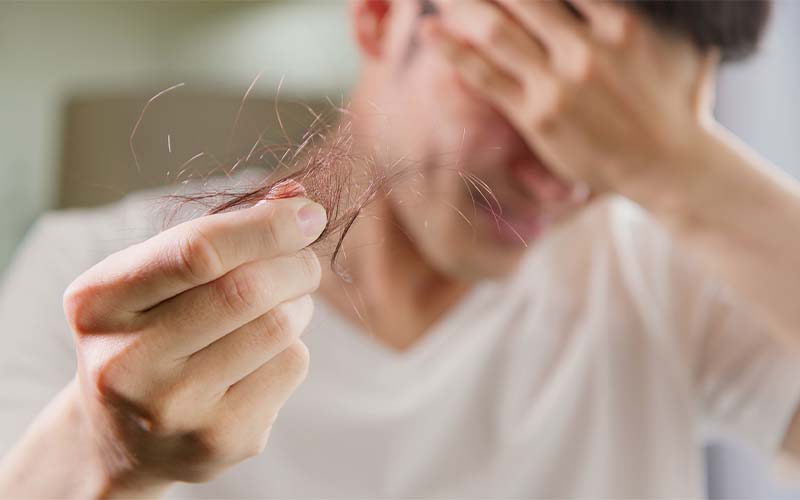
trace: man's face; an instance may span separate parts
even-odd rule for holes
[[[366,63],[363,76],[375,109],[370,132],[379,146],[378,154],[383,164],[406,170],[402,183],[391,191],[389,204],[401,227],[425,259],[437,270],[455,279],[472,280],[501,276],[513,270],[528,247],[555,221],[572,211],[584,201],[579,190],[556,179],[506,119],[482,98],[461,84],[450,67],[416,36],[420,5],[416,2],[393,2],[381,56]]]

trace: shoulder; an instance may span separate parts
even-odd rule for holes
[[[625,281],[638,281],[654,286],[674,284],[674,279],[687,273],[698,277],[703,273],[697,274],[692,257],[677,246],[668,231],[663,227],[640,206],[624,198],[613,196],[601,201],[586,213],[583,218],[573,230],[581,231],[591,237],[592,254],[597,258],[597,253],[602,252],[606,264],[612,267]]]
[[[528,262],[544,260],[553,267],[558,268],[578,266],[581,271],[588,271],[587,266],[613,266],[625,274],[651,274],[657,269],[669,265],[676,257],[674,245],[668,233],[636,204],[620,197],[608,197],[596,201],[551,229],[533,249]]]
[[[558,290],[569,301],[574,301],[573,297],[582,297],[587,308],[597,300],[644,318],[653,326],[660,324],[659,330],[672,327],[681,328],[677,323],[681,318],[693,314],[689,309],[701,306],[712,293],[713,283],[696,263],[692,257],[677,246],[666,229],[657,223],[644,209],[624,198],[611,196],[597,201],[593,204],[553,229],[532,252],[526,262],[523,274],[547,280],[551,290]]]

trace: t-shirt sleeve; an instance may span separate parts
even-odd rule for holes
[[[696,379],[700,409],[708,430],[739,441],[773,457],[779,454],[789,424],[800,407],[800,351],[793,349],[770,332],[765,322],[730,292],[716,286],[708,286],[706,295],[712,298],[705,309],[703,327],[697,337]]]
[[[639,207],[625,200],[615,199],[609,204],[610,226],[631,294],[654,331],[669,335],[669,342],[677,342],[683,358],[674,360],[682,371],[686,362],[686,382],[693,397],[696,414],[707,437],[721,436],[738,441],[766,456],[777,456],[792,418],[800,406],[800,352],[779,339],[770,331],[765,321],[732,290],[710,275],[699,260],[676,244],[667,231],[656,223]]]
[[[75,358],[71,335],[62,311],[62,295],[68,284],[89,266],[90,261],[87,248],[82,247],[80,234],[76,234],[73,222],[69,215],[55,214],[43,216],[33,227],[0,281],[0,437],[0,456],[5,455],[40,411],[75,375]]]

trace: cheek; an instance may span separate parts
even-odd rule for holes
[[[452,67],[437,57],[429,53],[423,53],[420,58],[419,63],[414,69],[414,91],[417,96],[422,96],[431,111],[444,117],[453,122],[468,122],[483,119],[492,114],[492,107],[488,102],[466,86],[456,75]]]
[[[464,86],[449,67],[439,59],[423,50],[419,57],[392,89],[395,95],[392,101],[399,105],[394,109],[403,118],[402,133],[407,139],[405,154],[421,160],[431,160],[414,153],[427,153],[430,157],[446,155],[452,163],[456,151],[463,150],[471,155],[482,148],[492,148],[502,144],[508,134],[506,121],[489,103]]]
[[[469,196],[460,172],[452,168],[442,168],[428,164],[420,174],[392,190],[391,202],[398,219],[404,230],[420,247],[440,246],[447,242],[460,239],[460,234],[467,225],[459,214],[467,211],[465,201]]]

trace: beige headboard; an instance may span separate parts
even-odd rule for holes
[[[249,96],[241,110],[235,131],[233,127],[242,102],[242,94],[207,92],[188,93],[182,89],[162,96],[149,105],[138,127],[133,144],[138,165],[131,151],[130,140],[131,134],[150,96],[144,94],[81,96],[70,99],[65,107],[62,156],[58,204],[60,208],[98,205],[111,202],[134,190],[176,183],[230,168],[240,157],[247,156],[262,133],[261,145],[281,145],[287,142],[277,117],[292,142],[297,142],[315,119],[314,113],[322,113],[329,117],[334,115],[331,104],[321,100],[282,98],[278,105],[273,98]],[[268,166],[275,163],[273,156],[253,154],[250,163]]]

